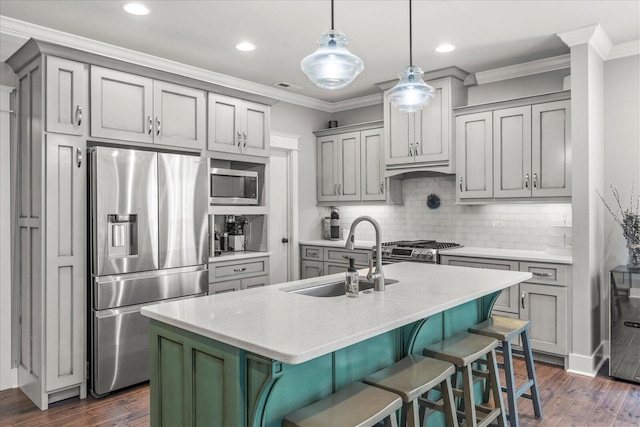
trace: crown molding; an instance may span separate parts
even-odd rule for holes
[[[335,102],[331,104],[331,112],[333,113],[364,107],[381,104],[383,101],[383,93],[379,93],[343,101]]]
[[[475,84],[484,84],[521,77],[568,68],[570,68],[570,54],[557,56],[543,59],[485,71],[475,73]]]
[[[10,93],[14,91],[15,89],[15,87],[4,85],[0,85],[0,92],[3,93]]]
[[[94,54],[151,68],[160,69],[164,71],[243,91],[276,99],[285,102],[330,113],[334,111],[333,103],[293,93],[226,75],[183,64],[178,62],[128,49],[48,28],[0,15],[0,32],[15,37],[27,39],[32,38],[55,44],[61,45]]]
[[[617,59],[631,56],[640,55],[640,40],[634,40],[628,42],[616,45],[613,46],[607,58],[607,60]]]
[[[583,44],[590,44],[603,60],[606,60],[613,46],[609,38],[600,25],[599,23],[592,25],[556,34],[567,46],[572,47]]]

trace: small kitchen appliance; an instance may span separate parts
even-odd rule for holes
[[[340,240],[340,222],[339,211],[337,207],[331,207],[330,222],[330,240]]]
[[[389,264],[399,262],[412,262],[435,263],[440,263],[439,255],[441,251],[449,249],[458,248],[463,246],[456,243],[442,242],[438,242],[434,240],[418,240],[408,241],[395,241],[382,243],[382,260],[383,264]]]
[[[210,168],[210,205],[220,204],[227,205],[233,204],[238,205],[258,205],[258,173],[254,171],[218,168]]]

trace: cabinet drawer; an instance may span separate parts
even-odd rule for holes
[[[214,263],[210,263],[209,267],[209,282],[216,282],[224,280],[238,279],[266,274],[269,270],[269,258],[267,257],[248,260],[243,260]]]
[[[518,271],[518,261],[506,260],[460,257],[443,255],[441,258],[441,264],[446,265],[491,269],[501,270]]]
[[[229,281],[224,281],[216,283],[210,283],[208,290],[209,295],[219,294],[228,292],[239,291],[241,288],[241,280],[231,280]]]
[[[520,271],[529,272],[533,274],[533,277],[526,282],[530,283],[535,283],[551,285],[564,286],[568,286],[568,266],[564,265],[540,263],[522,262],[520,264]]]
[[[270,284],[269,275],[262,275],[260,276],[243,279],[241,285],[243,290],[252,288],[269,286]]]
[[[356,265],[364,266],[368,266],[369,262],[372,257],[372,251],[358,250],[351,251],[346,249],[324,248],[324,260],[325,262],[329,261],[333,263],[343,263],[348,266],[349,261],[348,257],[354,257]]]
[[[301,246],[301,258],[311,260],[323,260],[323,248],[319,247],[309,246]]]

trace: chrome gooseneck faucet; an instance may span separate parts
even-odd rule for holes
[[[354,221],[351,225],[345,248],[353,251],[355,247],[354,238],[355,240],[354,232],[357,225],[363,221],[371,223],[375,229],[376,239],[376,267],[375,272],[372,272],[372,267],[373,260],[370,262],[369,271],[367,275],[367,280],[373,280],[375,291],[385,291],[385,282],[381,259],[382,250],[381,249],[381,230],[377,221],[369,216],[360,216],[354,220]]]

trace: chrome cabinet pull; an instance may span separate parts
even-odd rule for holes
[[[242,272],[246,270],[246,267],[241,267],[243,268],[234,268],[233,272],[234,271],[235,272]]]
[[[525,188],[528,189],[529,189],[529,174],[526,174],[525,177]]]
[[[460,192],[463,192],[463,177],[460,177],[459,180],[459,186]]]
[[[416,142],[414,146],[415,154],[415,156],[418,156],[419,155],[418,151],[419,147],[419,142]]]
[[[319,275],[322,276],[323,274],[323,268],[320,268],[319,271]]]
[[[381,181],[380,184],[380,193],[383,194],[384,194],[384,181]]]
[[[242,138],[241,140],[242,136],[240,131],[238,131],[237,134],[238,141],[237,145],[240,149]]]
[[[76,109],[77,125],[80,126],[81,126],[83,117],[82,111],[82,107],[79,105],[78,104]]]
[[[533,176],[533,188],[536,189],[537,189],[538,180],[537,175],[537,173],[534,173]]]
[[[525,305],[524,300],[525,302],[526,291],[522,291],[521,298],[521,305],[522,309],[525,309]]]
[[[409,156],[413,156],[413,143],[410,143],[409,146]]]
[[[148,134],[151,135],[153,130],[153,124],[152,117],[150,116],[148,116]]]
[[[80,168],[82,164],[82,152],[81,148],[77,148],[76,156],[77,158],[77,167]]]
[[[533,275],[538,277],[547,278],[551,278],[552,276],[552,274],[550,273],[544,273],[536,272],[532,272]]]
[[[247,137],[246,132],[241,133],[243,134],[244,143],[243,145],[243,149],[246,149],[247,143]]]
[[[338,185],[338,195],[342,195],[342,186],[341,188],[342,184],[340,182]]]
[[[336,195],[337,195],[337,184],[334,184],[334,190],[333,194]]]
[[[156,119],[156,125],[157,123],[156,135],[159,136],[161,132],[161,122],[159,118],[157,116]]]

